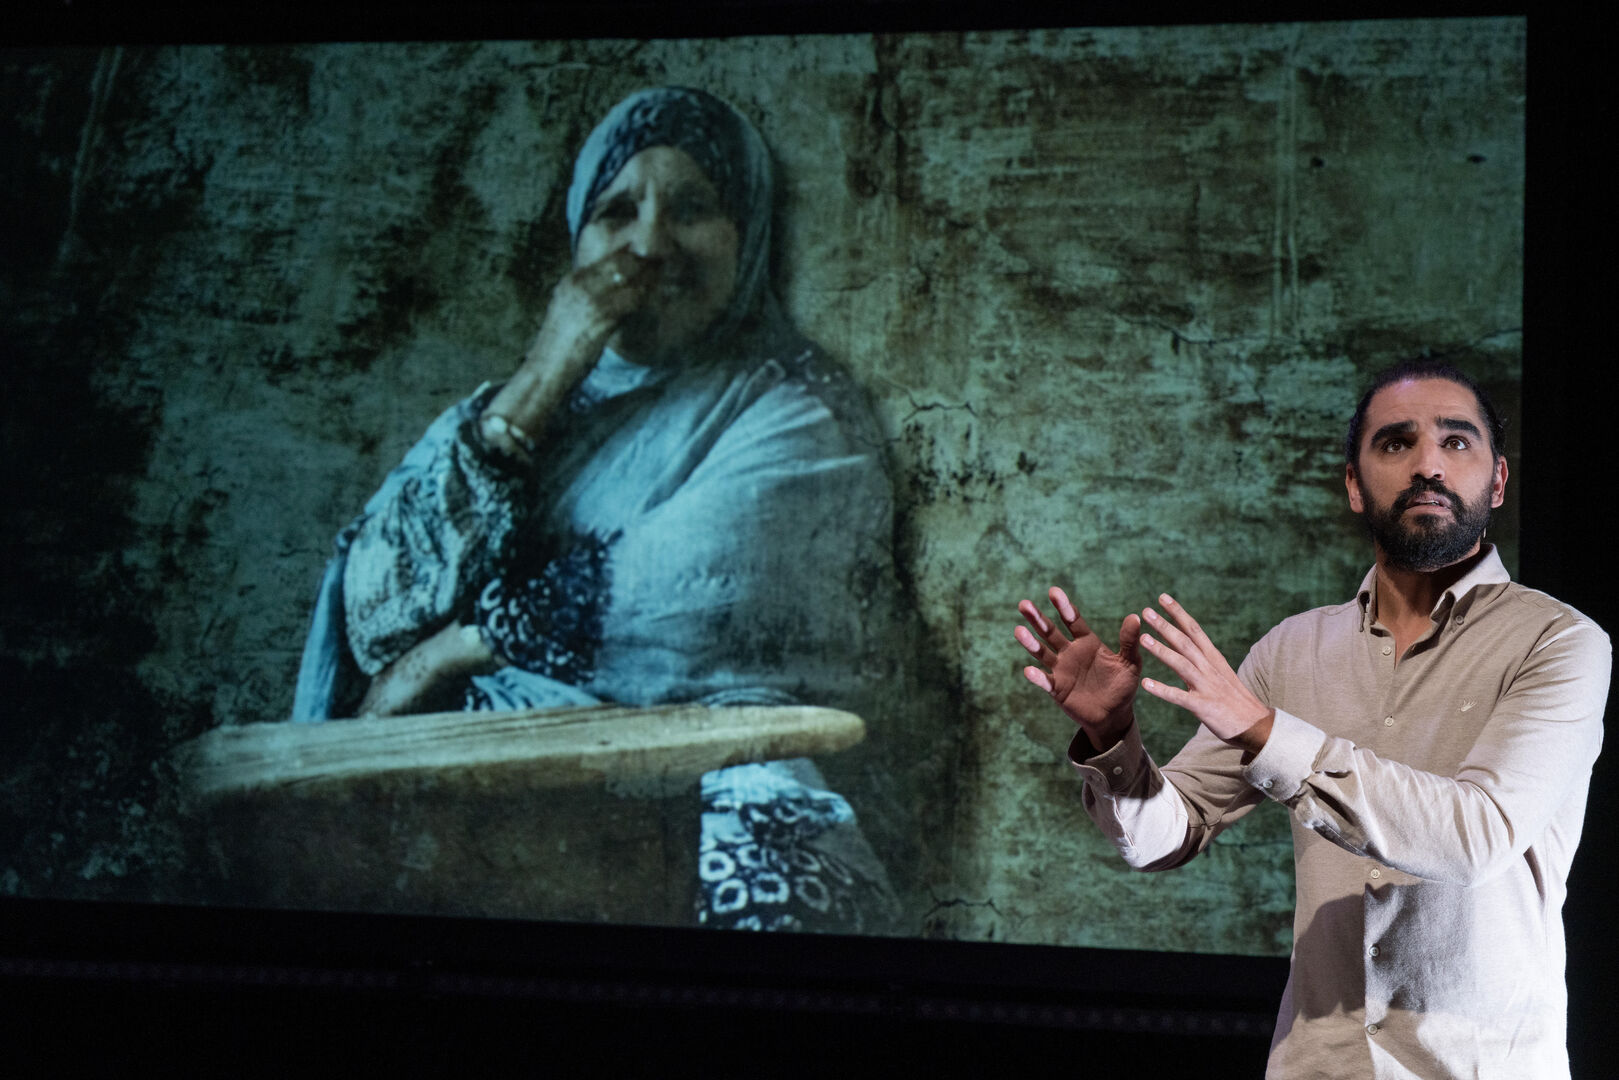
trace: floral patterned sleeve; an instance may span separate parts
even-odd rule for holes
[[[346,530],[347,556],[343,585],[346,632],[351,653],[362,672],[373,676],[461,611],[495,574],[501,553],[526,512],[532,481],[510,461],[486,449],[475,430],[476,420],[497,387],[486,386],[439,417],[368,503],[360,518]]]

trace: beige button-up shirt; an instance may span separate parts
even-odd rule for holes
[[[1293,826],[1297,896],[1291,976],[1281,1005],[1267,1076],[1282,1078],[1567,1078],[1563,904],[1601,733],[1612,657],[1608,637],[1591,620],[1543,593],[1513,584],[1493,549],[1435,605],[1430,632],[1397,658],[1391,633],[1376,621],[1375,570],[1368,574],[1355,601],[1310,611],[1284,621],[1253,647],[1239,672],[1246,685],[1278,711],[1268,744],[1250,761],[1203,729],[1160,771],[1144,750],[1137,730],[1099,756],[1080,732],[1069,754],[1085,780],[1085,807],[1132,867],[1153,871],[1183,864],[1265,797],[1287,806]]]

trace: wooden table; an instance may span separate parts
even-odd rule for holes
[[[865,724],[854,714],[823,708],[679,705],[640,709],[613,706],[340,720],[319,724],[260,724],[218,728],[178,749],[189,806],[207,834],[217,902],[270,906],[684,925],[692,922],[701,774],[727,765],[833,753],[862,741]]]

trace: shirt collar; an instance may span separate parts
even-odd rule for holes
[[[1482,549],[1482,556],[1471,569],[1440,596],[1431,614],[1435,617],[1448,607],[1471,606],[1475,598],[1474,594],[1481,586],[1505,584],[1511,580],[1495,545],[1486,543]],[[1375,608],[1377,569],[1375,563],[1364,578],[1357,595],[1361,616],[1361,631],[1367,631],[1371,624],[1371,613]]]

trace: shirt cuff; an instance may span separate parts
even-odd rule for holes
[[[1315,768],[1315,763],[1327,739],[1326,734],[1314,726],[1280,709],[1276,709],[1273,726],[1265,745],[1244,769],[1244,779],[1267,796],[1284,803],[1296,797]]]
[[[1078,730],[1068,748],[1069,761],[1092,789],[1111,798],[1126,793],[1146,767],[1147,757],[1137,725],[1132,723],[1118,742],[1107,751],[1097,754],[1083,729]]]

